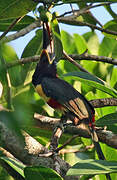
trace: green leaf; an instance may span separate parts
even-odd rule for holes
[[[17,60],[18,58],[16,53],[12,47],[7,44],[2,44],[1,47],[1,53],[6,63],[8,62],[12,62]],[[8,72],[10,77],[11,85],[15,87],[21,85],[22,83],[22,78],[20,73],[21,69],[21,66],[18,66],[10,68],[9,67]]]
[[[112,57],[116,59],[117,57],[117,41],[116,39],[116,43],[114,47],[113,46]]]
[[[87,47],[91,54],[96,54],[97,56],[98,52],[99,44],[99,40],[97,34],[94,32],[88,32],[84,34],[83,35],[83,36],[87,43]]]
[[[34,22],[35,19],[33,17],[29,16],[25,16],[25,17],[21,19],[22,20],[18,22],[10,31],[18,31],[22,29],[23,28],[24,28]],[[13,19],[1,19],[0,22],[0,31],[5,31],[12,23],[16,18],[11,18]]]
[[[116,161],[112,161],[108,162],[110,161],[101,160],[97,160],[87,159],[88,160],[84,160],[80,161],[69,169],[67,173],[68,176],[77,175],[84,175],[93,174],[91,175],[95,174],[93,175],[98,174],[104,174],[113,172],[113,173],[117,172],[117,163]]]
[[[15,160],[15,159],[2,156],[1,158],[0,156],[0,159],[6,162],[7,164],[11,166],[11,168],[12,168],[18,173],[22,176],[24,177],[24,171],[23,171],[26,166],[22,163],[19,161]]]
[[[24,169],[24,173],[26,178],[26,180],[33,180],[31,179],[36,180],[63,180],[62,176],[61,178],[60,176],[57,172],[49,168],[44,167],[40,166],[36,166],[34,167],[27,167]]]
[[[54,44],[55,56],[57,61],[61,59],[60,58],[62,57],[63,52],[63,48],[61,40],[61,36],[58,22],[56,18],[54,18],[52,22],[52,29],[54,40]]]
[[[117,113],[112,113],[107,115],[106,115],[96,121],[96,125],[103,126],[108,125],[112,125],[117,124]]]
[[[117,32],[117,21],[116,20],[112,20],[108,22],[102,27],[105,29],[106,29]],[[104,32],[103,34],[109,37],[111,37],[115,39],[117,38],[117,35],[115,35],[109,34]]]
[[[22,54],[21,58],[23,58],[36,55],[40,54],[42,49],[42,30],[40,30],[42,29],[38,30],[37,29],[36,34],[30,41],[24,49],[23,53]]]
[[[111,87],[114,87],[115,86],[117,82],[115,81],[117,78],[117,68],[115,68],[117,67],[113,68],[111,76],[111,83],[110,81]]]
[[[88,49],[87,44],[84,38],[82,38],[84,37],[77,34],[74,34],[74,40],[77,50],[79,54],[83,53]],[[67,46],[68,46],[68,45],[67,44]]]
[[[1,0],[0,3],[0,19],[6,19],[17,18],[21,16],[24,16],[25,15],[36,7],[37,3],[33,2],[35,1],[29,0],[24,0],[26,1],[22,0]]]
[[[88,47],[88,49],[91,53],[92,54],[98,55],[99,41],[97,34],[95,32],[91,32],[90,37],[87,43]]]
[[[46,22],[50,22],[52,19],[52,14],[43,6],[39,6],[38,10],[40,14],[40,17],[41,21]]]
[[[70,54],[77,52],[76,49],[74,39],[70,34],[65,31],[62,30],[61,33],[61,37],[64,51],[65,50],[68,54],[72,53]]]
[[[72,73],[68,73],[64,75],[65,80],[66,79],[70,79],[69,78],[71,79],[78,80],[86,84],[102,91],[108,94],[109,94],[114,97],[117,97],[117,91],[114,89],[108,86],[108,84],[106,82],[102,81],[96,77],[90,74],[88,74],[84,72],[70,72]]]
[[[42,30],[40,30],[36,31],[36,33],[35,37],[33,37],[31,41],[28,43],[23,52],[21,57],[23,58],[32,56],[40,54],[42,49]],[[26,78],[30,77],[31,79],[31,74],[30,74],[31,72],[29,71],[31,67],[32,65],[32,63],[27,63],[29,64],[24,64],[24,67],[23,65],[20,73],[20,74],[22,78],[23,82],[27,79]],[[29,75],[28,73],[29,72]]]
[[[2,49],[0,46],[0,80],[4,86],[7,84],[7,79],[6,72],[7,74],[4,60],[2,53]],[[5,88],[5,90],[6,90],[6,89]]]
[[[105,36],[102,41],[99,47],[99,54],[100,56],[104,56],[111,57],[112,56],[112,52],[114,48],[117,43],[117,41],[115,39],[107,37],[108,36]]]

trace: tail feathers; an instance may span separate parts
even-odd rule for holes
[[[94,145],[96,151],[100,160],[105,160],[105,157],[103,153],[100,145],[99,142],[97,134],[94,129],[92,129],[91,134]]]
[[[92,140],[94,144],[95,149],[97,153],[100,160],[106,160],[101,148],[101,146],[100,146],[98,138],[97,133],[96,133],[94,128],[90,127],[91,137],[92,135]],[[107,180],[111,180],[110,174],[105,174]]]

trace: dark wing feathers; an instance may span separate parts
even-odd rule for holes
[[[90,103],[86,100],[84,96],[82,95],[69,84],[65,81],[58,78],[50,78],[44,77],[42,81],[42,86],[43,90],[46,95],[46,96],[50,97],[54,99],[61,104],[66,108],[73,113],[80,119],[86,119],[84,118],[92,119],[92,112],[94,115],[94,110]]]

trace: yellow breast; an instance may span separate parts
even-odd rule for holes
[[[35,89],[40,96],[47,102],[48,102],[50,98],[45,95],[42,88],[41,84],[37,85]]]

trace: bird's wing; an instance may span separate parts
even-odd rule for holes
[[[65,81],[58,78],[50,78],[44,77],[42,81],[42,86],[43,90],[47,97],[51,97],[52,98],[58,102],[62,105],[68,110],[76,115],[79,119],[79,120],[86,119],[84,118],[92,119],[92,113],[94,113],[94,110],[90,103],[86,100],[84,96],[82,95],[77,91],[68,83]]]

